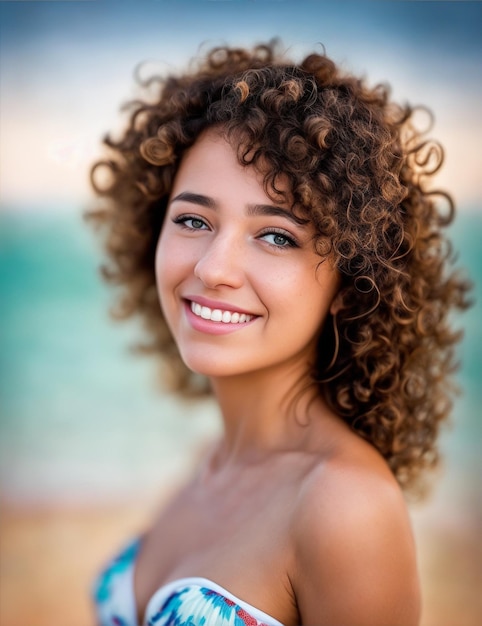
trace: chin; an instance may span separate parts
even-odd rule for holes
[[[220,363],[210,363],[205,360],[202,363],[197,360],[191,360],[187,361],[183,359],[185,364],[188,369],[197,374],[211,378],[218,378],[235,375],[241,373],[237,369],[220,366]]]
[[[211,378],[218,378],[222,377],[233,376],[244,373],[250,369],[255,369],[250,367],[243,368],[242,364],[238,361],[215,354],[206,354],[206,350],[201,354],[198,352],[185,351],[187,352],[181,352],[181,357],[186,367],[195,373]]]

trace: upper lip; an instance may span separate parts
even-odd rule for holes
[[[211,300],[202,296],[194,296],[188,295],[183,297],[185,300],[194,302],[207,307],[213,310],[218,309],[224,311],[243,313],[249,315],[257,315],[252,312],[239,306],[223,302]]]

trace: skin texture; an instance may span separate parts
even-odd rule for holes
[[[240,165],[230,144],[214,129],[202,135],[184,157],[176,177],[156,255],[157,284],[162,308],[186,365],[209,378],[223,416],[224,434],[194,479],[172,501],[145,536],[134,573],[139,621],[151,596],[162,584],[188,575],[208,578],[288,626],[299,624],[323,626],[417,625],[419,613],[419,594],[414,547],[404,502],[394,476],[379,453],[336,416],[310,382],[309,371],[322,325],[336,309],[339,277],[328,261],[321,263],[313,249],[310,225],[301,226],[279,212],[290,207],[275,201],[265,190],[258,170]],[[186,307],[185,299],[223,303],[224,308],[248,312],[254,319],[226,334],[216,334],[211,328],[216,322],[199,326]],[[263,215],[253,215],[253,206],[264,206]],[[297,240],[298,247],[288,246],[286,236]]]

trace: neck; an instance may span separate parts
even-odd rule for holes
[[[305,437],[310,420],[310,412],[315,405],[319,403],[318,392],[306,372],[306,366],[302,367],[298,364],[292,363],[278,367],[275,373],[272,368],[240,376],[211,379],[212,387],[220,407],[224,424],[224,434],[215,461],[218,467],[225,464],[247,463],[266,458],[267,454],[290,449],[301,437]]]

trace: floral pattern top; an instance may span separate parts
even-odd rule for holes
[[[214,582],[204,578],[193,577],[180,579],[166,584],[156,591],[148,603],[144,620],[141,626],[283,626],[279,621],[238,598]],[[134,596],[133,581],[134,566],[140,545],[140,540],[136,540],[127,546],[101,573],[95,583],[94,590],[94,598],[99,626],[138,626],[136,605]]]

